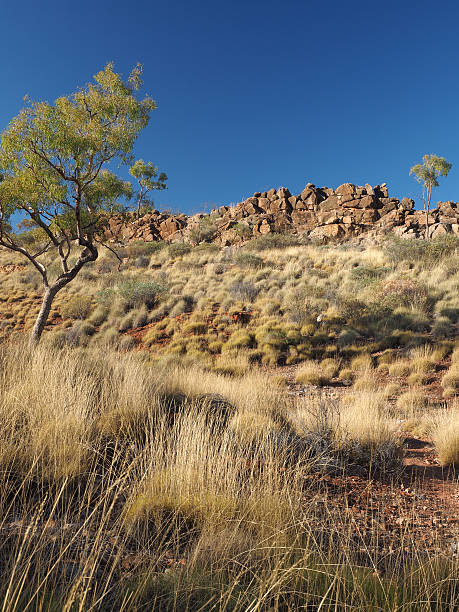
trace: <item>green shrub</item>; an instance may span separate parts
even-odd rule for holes
[[[244,301],[251,302],[255,299],[259,292],[259,289],[252,283],[248,281],[236,281],[231,284],[228,290],[231,296],[236,299]]]
[[[325,367],[314,361],[306,361],[298,370],[295,379],[296,382],[304,385],[323,386],[330,383],[331,379],[332,379],[335,368]]]
[[[182,242],[174,242],[169,245],[167,251],[168,249],[168,254],[171,259],[175,259],[183,256],[187,254],[191,251],[191,246]]]
[[[151,309],[157,302],[160,295],[164,293],[166,288],[152,281],[138,281],[134,279],[127,279],[117,285],[117,292],[127,307],[131,308],[143,305]]]
[[[223,349],[224,351],[241,348],[250,347],[253,343],[253,339],[251,335],[245,330],[238,330],[233,332],[228,341],[224,344]]]
[[[83,320],[87,317],[91,309],[92,305],[92,299],[88,296],[78,295],[71,298],[60,308],[61,314],[63,318],[79,319]]]
[[[207,329],[207,324],[203,322],[191,322],[187,324],[182,328],[183,333],[189,334],[193,334],[198,335],[206,333]]]
[[[429,299],[428,289],[422,284],[410,278],[399,278],[390,280],[384,281],[379,285],[377,292],[377,300],[383,306],[393,309],[400,307],[414,307],[423,309],[428,305]]]
[[[440,260],[451,257],[455,250],[459,249],[459,238],[452,235],[446,235],[429,240],[420,239],[414,240],[392,237],[387,241],[384,247],[385,252],[391,262],[397,264],[402,261],[414,264],[420,264],[424,267],[428,267],[436,265]]]
[[[211,242],[215,238],[217,230],[217,226],[214,218],[210,215],[206,215],[200,219],[198,223],[190,232],[190,237],[192,241],[196,244],[203,242]]]
[[[259,268],[263,267],[264,262],[262,258],[256,255],[249,253],[242,252],[235,256],[235,262],[239,267],[246,268]]]
[[[99,327],[107,318],[109,310],[104,306],[98,305],[92,313],[90,317],[88,318],[88,322],[95,326]]]
[[[364,288],[365,287],[381,279],[389,272],[388,268],[381,267],[377,268],[367,265],[361,265],[357,267],[352,269],[350,275],[351,280],[360,287]]]
[[[138,258],[143,256],[148,258],[152,255],[160,251],[165,247],[166,243],[163,241],[156,241],[150,242],[140,241],[136,241],[128,244],[125,248],[126,252],[126,256],[132,259]]]
[[[253,233],[252,234],[252,229],[246,223],[238,222],[232,229],[234,230],[236,234],[242,238],[244,240],[246,240],[252,237]]]
[[[249,249],[261,251],[266,250],[286,248],[292,246],[296,246],[300,244],[299,238],[297,236],[290,234],[274,233],[270,233],[255,238],[249,241],[244,247]]]

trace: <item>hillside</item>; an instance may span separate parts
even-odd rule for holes
[[[37,272],[15,254],[0,250],[0,392],[2,489],[0,535],[0,567],[7,578],[0,591],[13,590],[10,598],[40,606],[44,597],[57,609],[78,604],[84,609],[129,609],[198,610],[246,610],[256,601],[260,610],[336,609],[429,611],[455,608],[457,602],[459,374],[459,239],[445,217],[434,211],[439,224],[431,241],[374,232],[376,222],[352,239],[323,244],[316,236],[289,231],[244,236],[241,244],[226,246],[223,232],[193,245],[196,235],[186,233],[196,219],[201,231],[213,216],[192,219],[179,236],[158,240],[114,239],[106,250],[57,296],[40,346],[31,353],[23,343],[40,306],[41,280]],[[59,261],[46,253],[42,259],[56,275]],[[417,211],[396,208],[406,219],[419,218]],[[405,223],[396,231],[419,233]],[[218,217],[242,210],[241,204]]]

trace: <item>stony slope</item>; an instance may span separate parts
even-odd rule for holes
[[[107,237],[112,240],[183,241],[194,244],[204,241],[227,245],[240,243],[250,237],[275,232],[286,232],[308,236],[319,241],[340,241],[363,235],[372,235],[392,231],[399,236],[412,237],[424,236],[425,216],[423,211],[414,210],[414,201],[408,198],[398,199],[389,196],[386,184],[373,187],[369,185],[361,186],[345,183],[334,190],[326,187],[318,188],[309,182],[300,194],[292,195],[287,188],[272,189],[266,192],[259,192],[234,206],[222,206],[208,215],[198,214],[191,216],[154,211],[138,219],[116,216],[111,219]],[[430,236],[437,236],[448,233],[459,235],[459,203],[451,202],[438,202],[438,206],[429,213]]]

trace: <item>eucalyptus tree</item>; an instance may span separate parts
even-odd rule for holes
[[[41,307],[32,331],[31,344],[38,343],[48,318],[53,300],[57,293],[74,279],[85,265],[97,259],[101,242],[100,228],[105,213],[113,210],[117,201],[132,194],[131,184],[122,180],[108,169],[115,160],[128,166],[133,163],[132,149],[139,132],[146,127],[156,104],[148,95],[140,99],[137,93],[142,83],[142,69],[140,65],[134,68],[126,81],[116,72],[110,62],[104,69],[96,74],[93,81],[71,95],[61,97],[53,103],[28,101],[25,107],[11,122],[1,136],[0,157],[0,245],[23,255],[41,275],[44,289]],[[13,230],[12,225],[18,214],[28,219],[34,228],[35,240],[25,240]],[[50,253],[58,257],[60,268],[56,276],[44,255]]]
[[[148,193],[153,190],[162,190],[167,188],[166,184],[167,176],[164,172],[159,173],[158,167],[151,162],[145,162],[141,159],[139,159],[130,167],[129,172],[137,181],[138,185],[138,189],[136,193],[136,215],[138,219],[142,211],[141,210],[151,206],[152,204],[148,197]]]
[[[425,214],[425,221],[426,227],[425,234],[427,240],[429,237],[429,215],[430,209],[432,188],[439,186],[438,178],[442,176],[447,176],[453,164],[449,162],[444,158],[432,154],[430,155],[424,155],[422,164],[417,164],[410,169],[410,175],[414,175],[416,180],[423,186],[422,198],[423,200],[423,207]]]

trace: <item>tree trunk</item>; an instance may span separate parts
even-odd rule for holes
[[[41,307],[33,328],[29,343],[32,348],[37,345],[40,339],[48,318],[53,300],[59,289],[55,287],[48,287],[45,291],[42,302]]]
[[[427,188],[427,199],[425,203],[425,222],[426,226],[425,235],[425,239],[428,240],[430,239],[429,232],[429,220],[430,208],[431,192],[431,188],[429,185]]]

